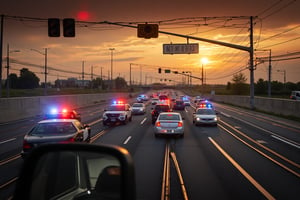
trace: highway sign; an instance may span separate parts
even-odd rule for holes
[[[195,54],[199,53],[199,47],[198,43],[190,43],[188,44],[163,44],[163,54]]]

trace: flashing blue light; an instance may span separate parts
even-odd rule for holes
[[[208,108],[212,108],[212,105],[208,103],[207,106]]]
[[[58,112],[57,108],[52,108],[50,111],[51,114],[57,114]]]

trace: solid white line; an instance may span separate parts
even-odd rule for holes
[[[143,125],[141,124],[145,124],[144,123],[147,119],[148,118],[144,118],[141,122],[140,124]]]
[[[229,118],[232,116],[223,112],[220,112],[221,114]]]
[[[230,155],[226,153],[224,149],[223,149],[210,137],[207,138],[213,143],[213,144],[224,156],[228,161],[230,161],[233,166],[240,171],[241,174],[255,187],[268,199],[270,200],[273,199],[275,200],[275,198],[265,189],[254,179],[251,175],[236,162]]]
[[[0,144],[2,144],[13,141],[14,140],[16,140],[16,138],[12,138],[4,141],[1,141]]]
[[[127,144],[132,137],[130,135],[125,141],[123,144]]]
[[[101,119],[99,119],[90,123],[89,125],[91,126],[97,123],[102,121],[102,117]]]
[[[297,148],[300,149],[300,146],[289,142],[277,136],[273,135],[270,136],[272,137],[287,144],[288,144]]]

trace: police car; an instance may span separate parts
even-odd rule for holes
[[[103,124],[104,126],[108,125],[112,125],[117,123],[126,124],[127,124],[128,121],[132,121],[132,114],[131,107],[130,105],[125,103],[122,101],[114,101],[108,108],[104,110],[103,117]]]

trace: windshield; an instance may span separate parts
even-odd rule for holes
[[[143,107],[143,104],[133,104],[132,108],[133,107]]]
[[[169,111],[169,106],[167,105],[156,105],[155,110],[157,111],[161,111],[165,112]]]
[[[198,109],[196,113],[196,114],[205,115],[215,115],[215,111],[211,109]]]
[[[125,111],[125,105],[120,105],[116,106],[109,106],[107,110],[108,111]]]

